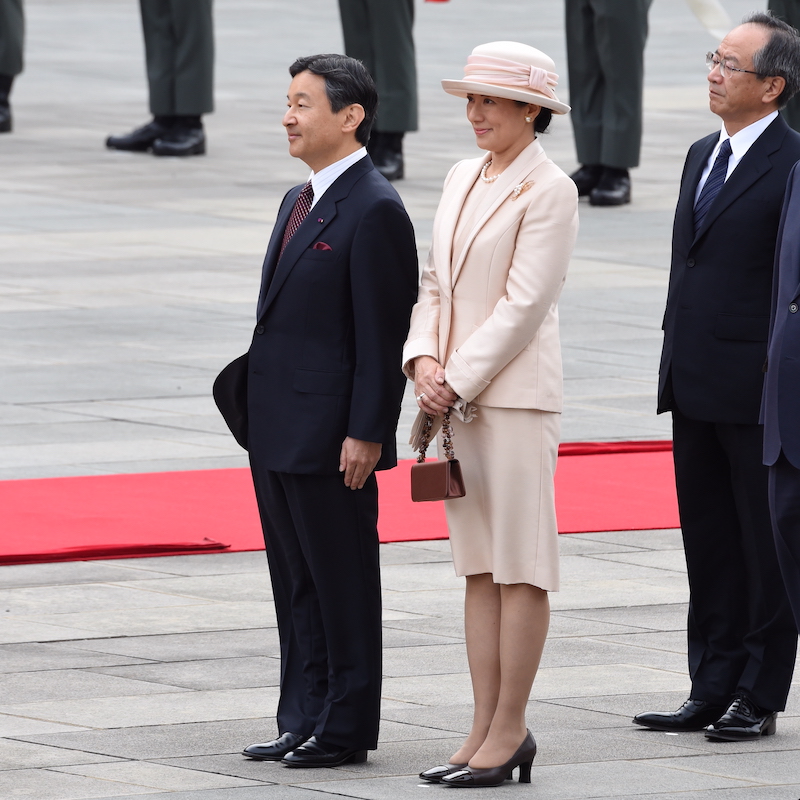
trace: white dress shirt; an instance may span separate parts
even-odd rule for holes
[[[730,139],[731,153],[728,163],[728,167],[725,179],[726,181],[752,145],[774,120],[778,116],[778,112],[774,111],[731,136],[727,132],[723,121],[719,140],[712,152],[702,174],[696,190],[695,199],[695,205],[711,171],[722,143],[725,139]]]
[[[311,208],[313,208],[321,198],[325,192],[335,181],[339,177],[348,169],[367,155],[367,151],[366,147],[361,147],[360,149],[323,169],[316,173],[312,172],[309,179],[312,184],[314,196]]]

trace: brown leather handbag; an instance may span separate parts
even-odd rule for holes
[[[447,458],[442,461],[425,462],[426,452],[430,442],[430,435],[433,419],[431,415],[426,415],[419,455],[415,464],[411,467],[411,493],[413,502],[435,501],[463,497],[466,493],[460,463],[454,456],[452,441],[453,432],[450,422],[450,411],[444,415],[442,427],[443,446]]]

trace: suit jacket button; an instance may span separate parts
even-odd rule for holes
[[[789,306],[789,311],[792,313],[796,313],[798,310],[798,304],[793,302]]]
[[[695,266],[696,263],[694,258],[689,258],[686,263],[687,267],[691,268]]]
[[[263,334],[265,329],[263,325],[259,324],[256,328],[256,333],[259,334]]]

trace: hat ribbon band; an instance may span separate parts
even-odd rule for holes
[[[468,57],[464,72],[465,77],[482,83],[503,86],[517,86],[527,88],[555,98],[554,89],[557,85],[558,75],[538,67],[514,61],[488,56],[478,56],[472,55]]]

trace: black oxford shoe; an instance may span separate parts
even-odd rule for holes
[[[203,128],[173,127],[152,144],[152,153],[157,156],[181,156],[202,155],[206,153],[206,140]]]
[[[605,167],[599,182],[595,188],[591,190],[589,197],[590,206],[616,206],[631,203],[631,183],[628,170],[609,167]]]
[[[333,767],[348,763],[364,763],[367,759],[367,750],[355,749],[326,744],[313,735],[304,743],[285,755],[281,762],[290,767]]]
[[[279,761],[288,753],[306,741],[307,737],[290,732],[286,732],[274,740],[264,743],[250,745],[243,750],[242,754],[252,759],[272,761]]]
[[[146,152],[152,147],[155,141],[169,132],[170,128],[155,120],[154,120],[149,123],[127,134],[118,136],[109,136],[106,141],[106,146],[110,149],[138,152]]]
[[[636,715],[633,719],[633,723],[658,731],[676,732],[695,731],[701,730],[712,723],[717,721],[725,712],[725,707],[712,704],[705,701],[689,699],[675,712],[648,712]]]
[[[598,185],[603,171],[602,165],[591,164],[593,165],[583,165],[576,171],[570,175],[578,190],[579,197],[590,195],[591,191]]]
[[[708,740],[739,741],[756,739],[776,733],[776,724],[777,712],[770,712],[762,710],[746,697],[736,697],[725,713],[717,720],[707,727],[705,735]]]

